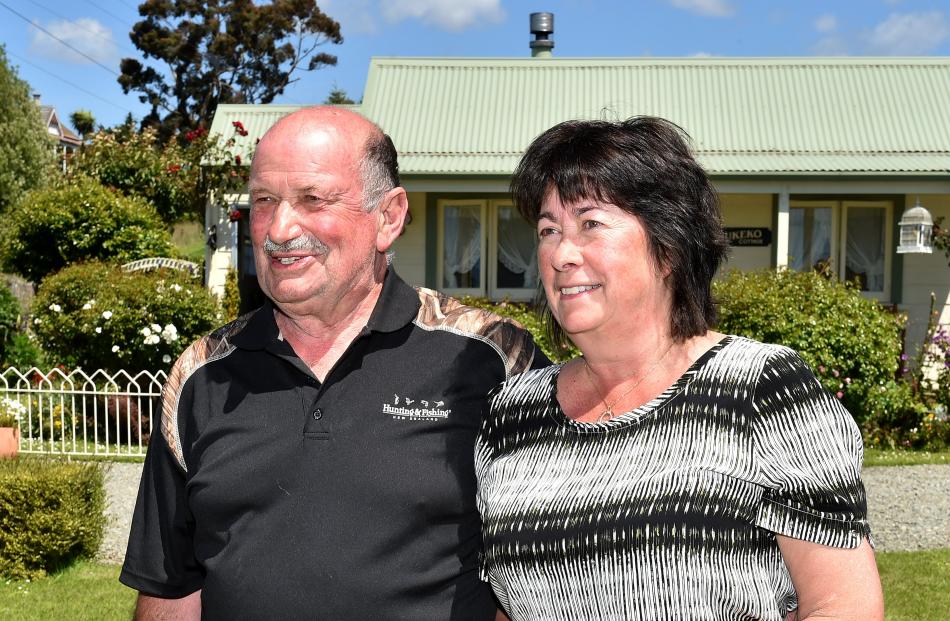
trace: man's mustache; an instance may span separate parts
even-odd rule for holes
[[[271,256],[276,253],[286,253],[303,250],[313,254],[320,255],[328,254],[329,250],[328,246],[315,237],[308,235],[303,235],[281,243],[274,243],[269,237],[265,237],[263,249],[265,253]]]

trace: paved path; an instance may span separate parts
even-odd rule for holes
[[[868,495],[869,518],[878,551],[917,550],[950,546],[950,465],[869,467],[863,473]],[[101,559],[110,562],[121,563],[124,556],[142,465],[138,463],[114,463],[107,466],[106,476],[107,504],[106,514],[108,519],[106,534],[99,555]]]

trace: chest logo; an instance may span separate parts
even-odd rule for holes
[[[444,408],[445,402],[441,400],[420,399],[394,394],[391,403],[383,403],[382,410],[383,414],[391,415],[393,420],[435,420],[446,419],[453,410]]]

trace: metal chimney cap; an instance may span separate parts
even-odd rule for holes
[[[546,39],[548,35],[553,34],[554,30],[554,14],[549,12],[537,12],[530,14],[530,32],[535,35],[539,35],[539,38]]]

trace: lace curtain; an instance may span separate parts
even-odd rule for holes
[[[846,273],[847,278],[859,277],[864,291],[880,292],[884,290],[885,263],[884,248],[884,210],[871,208],[858,208],[850,207],[847,212]]]
[[[523,287],[532,289],[536,286],[538,278],[536,243],[536,232],[521,219],[507,218],[500,218],[498,225],[498,260],[510,271],[516,274],[523,274]]]
[[[460,286],[458,275],[471,272],[480,259],[481,249],[481,236],[480,207],[475,206],[469,207],[445,207],[444,214],[443,287],[456,288]],[[478,282],[478,274],[474,274],[471,286],[481,286]]]

